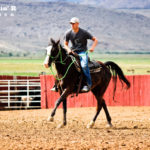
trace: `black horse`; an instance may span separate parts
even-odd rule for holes
[[[66,51],[61,45],[59,41],[55,42],[52,38],[49,45],[47,49],[47,56],[45,60],[44,64],[46,68],[50,67],[52,63],[54,63],[56,68],[57,73],[57,77],[61,80],[58,81],[59,84],[58,84],[60,96],[57,101],[56,100],[55,106],[51,114],[48,119],[48,121],[53,121],[56,110],[62,101],[63,103],[63,116],[64,114],[63,123],[58,127],[64,127],[67,123],[66,119],[67,105],[66,100],[69,94],[76,93],[78,89],[77,86],[79,82],[79,77],[81,76],[81,72],[79,72],[76,68],[75,62],[70,55],[68,55]],[[95,115],[91,122],[86,126],[89,128],[93,127],[96,120],[101,110],[101,108],[103,108],[105,112],[107,120],[109,126],[112,126],[111,122],[111,118],[110,116],[103,96],[108,86],[112,76],[111,72],[112,70],[114,83],[115,85],[114,90],[114,94],[116,89],[117,76],[118,76],[121,82],[126,84],[127,88],[131,87],[130,86],[130,83],[126,78],[123,73],[121,69],[118,65],[113,62],[109,61],[104,63],[104,64],[98,61],[96,62],[102,67],[99,71],[91,73],[92,83],[91,91],[95,96],[97,100],[97,110]],[[77,57],[76,53],[74,55]]]

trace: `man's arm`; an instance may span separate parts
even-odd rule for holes
[[[68,41],[64,41],[64,46],[68,53],[69,55],[71,52],[71,50],[68,45],[69,42]]]
[[[97,38],[95,37],[92,38],[93,42],[93,43],[89,51],[92,52],[93,52],[98,42]]]

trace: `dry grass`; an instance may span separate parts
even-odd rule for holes
[[[119,65],[123,70],[126,75],[143,74],[150,74],[150,55],[121,55],[113,54],[109,55],[103,54],[89,54],[92,60],[93,59],[99,60],[103,62],[109,61],[113,61]],[[0,61],[0,75],[22,75],[37,76],[42,72],[46,72],[46,74],[51,74],[50,69],[45,69],[43,65],[44,58],[40,59],[31,59],[13,58],[1,58]]]

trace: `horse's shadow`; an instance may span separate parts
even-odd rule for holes
[[[131,127],[118,127],[114,126],[116,127],[106,128],[105,127],[106,130],[110,131],[111,130],[137,130],[150,129],[150,128],[146,127],[139,127],[135,126]],[[92,129],[96,129],[94,130],[99,129],[104,129],[105,128],[100,127],[95,127]]]

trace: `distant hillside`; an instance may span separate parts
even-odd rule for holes
[[[133,8],[140,9],[138,8],[143,9],[143,8],[146,9],[150,9],[150,0],[81,0],[80,3],[81,4],[88,4],[92,5],[101,6],[107,8],[118,8],[116,9],[121,8],[127,9],[131,8],[129,9]]]
[[[114,9],[119,12],[131,13],[132,15],[132,13],[135,14],[139,14],[150,18],[150,9],[116,9],[118,10]]]
[[[80,26],[88,30],[95,36],[100,40],[97,50],[103,52],[110,51],[150,51],[150,43],[149,45],[150,37],[150,18],[146,17],[142,15],[126,13],[122,12],[118,12],[114,10],[108,10],[100,7],[96,7],[83,5],[60,2],[35,2],[23,0],[8,0],[6,1],[0,2],[0,6],[10,6],[15,5],[17,9],[15,13],[14,17],[6,16],[0,16],[1,21],[0,26],[0,51],[9,51],[13,50],[25,53],[35,52],[33,53],[36,54],[43,51],[45,46],[47,46],[50,37],[54,37],[56,39],[61,38],[62,40],[65,31],[70,28],[69,22],[70,18],[74,16],[78,16],[81,21]]]
[[[34,2],[61,2],[59,1],[63,2],[67,2],[79,4],[89,5],[98,6],[106,8],[121,9],[119,8],[124,9],[150,9],[150,0],[34,0]],[[28,2],[33,0],[26,0]]]

